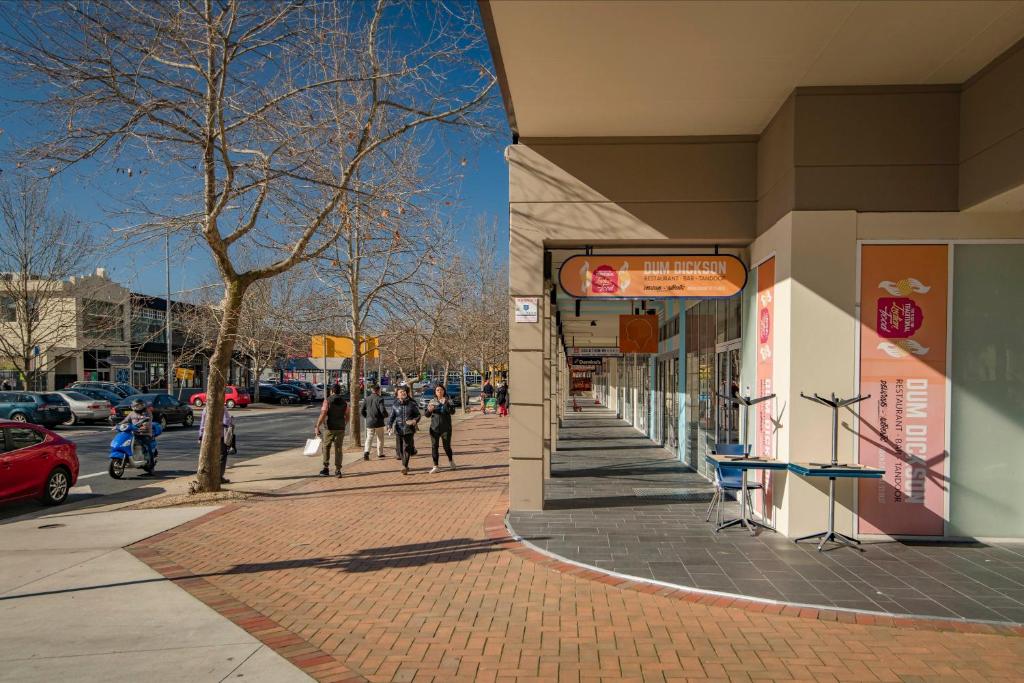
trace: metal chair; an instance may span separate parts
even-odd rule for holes
[[[716,464],[714,484],[715,490],[707,511],[706,521],[710,521],[712,511],[717,507],[717,525],[722,525],[722,503],[726,491],[742,492],[742,479],[746,474],[746,470],[734,469],[724,470]],[[714,454],[721,455],[745,455],[749,452],[744,444],[727,444],[721,443],[714,446]],[[757,482],[747,482],[747,504],[753,509],[750,490],[763,488],[762,484]]]

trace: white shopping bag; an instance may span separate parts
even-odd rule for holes
[[[319,454],[321,449],[321,438],[317,437],[318,438],[307,439],[303,451],[303,455],[308,456],[314,456]]]

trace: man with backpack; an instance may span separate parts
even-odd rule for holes
[[[365,396],[360,409],[360,414],[365,419],[366,431],[363,459],[369,460],[371,440],[376,439],[376,450],[378,459],[384,458],[383,447],[384,425],[388,413],[378,384],[371,384],[369,393]]]
[[[343,444],[348,415],[348,402],[342,395],[342,389],[340,384],[334,384],[331,389],[331,396],[325,397],[319,417],[314,428],[315,435],[322,438],[323,467],[319,476],[329,476],[330,454],[333,445],[334,451],[335,475],[340,478],[342,474]],[[326,431],[321,437],[321,428],[326,424]]]

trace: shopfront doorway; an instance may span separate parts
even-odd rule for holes
[[[734,397],[740,394],[740,371],[741,343],[739,339],[716,345],[716,392],[715,401],[717,406],[715,443],[739,443],[740,430],[740,414],[738,405],[722,398],[722,396]]]

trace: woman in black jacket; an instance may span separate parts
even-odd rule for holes
[[[415,401],[410,398],[408,388],[400,386],[397,390],[397,399],[393,404],[386,423],[389,434],[394,433],[396,437],[396,452],[402,461],[402,474],[407,475],[410,456],[415,453],[414,436],[421,415]]]
[[[453,471],[456,467],[453,460],[453,451],[451,446],[452,430],[452,416],[455,412],[455,406],[447,395],[445,387],[439,384],[434,389],[435,396],[429,402],[426,408],[426,413],[431,419],[429,431],[431,440],[433,467],[430,473],[437,473],[439,469],[439,442],[443,447],[449,461],[449,466]]]

